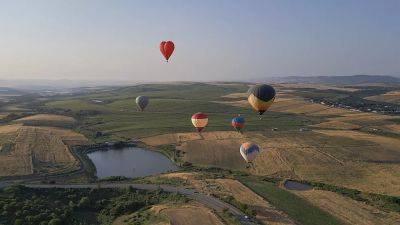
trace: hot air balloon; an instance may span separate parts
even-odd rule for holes
[[[241,129],[244,128],[245,120],[244,118],[239,116],[240,117],[236,117],[232,119],[231,123],[234,128],[239,132],[241,132]]]
[[[167,63],[174,50],[174,43],[171,41],[162,41],[160,44],[160,50],[162,54],[167,61]]]
[[[248,94],[249,94],[248,99],[249,102],[254,109],[259,112],[259,115],[262,115],[272,104],[275,98],[276,93],[274,88],[269,85],[264,84],[260,85],[257,85],[249,89]]]
[[[149,98],[145,96],[138,96],[136,99],[136,103],[140,111],[143,111],[149,103]]]
[[[206,114],[199,112],[200,113],[193,114],[191,118],[192,123],[199,133],[200,132],[201,132],[206,125],[207,125],[208,121],[208,116]]]
[[[250,163],[255,160],[255,159],[259,153],[260,152],[259,147],[255,144],[250,142],[246,142],[242,144],[240,148],[240,152],[242,156],[248,164],[249,163]]]

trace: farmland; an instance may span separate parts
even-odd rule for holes
[[[205,83],[175,83],[171,84],[147,84],[128,87],[112,88],[105,91],[94,91],[76,95],[58,96],[43,102],[33,109],[36,113],[17,112],[14,119],[8,119],[0,128],[1,153],[0,160],[4,162],[1,176],[13,175],[50,174],[68,173],[77,170],[80,164],[69,149],[73,146],[86,145],[90,143],[127,142],[133,141],[143,147],[163,152],[181,165],[190,165],[181,172],[146,178],[137,182],[165,183],[178,186],[185,185],[218,197],[244,210],[260,222],[267,224],[312,224],[324,221],[328,224],[352,223],[362,216],[364,225],[380,222],[389,224],[397,218],[397,213],[380,212],[382,217],[375,218],[374,213],[378,209],[367,206],[351,211],[352,207],[363,204],[331,192],[315,191],[290,193],[276,185],[253,177],[265,177],[277,179],[291,179],[318,182],[354,189],[367,193],[376,193],[400,197],[400,172],[399,130],[399,116],[368,112],[323,103],[308,98],[313,89],[318,95],[336,100],[353,93],[360,95],[371,88],[321,85],[302,85],[276,84],[277,98],[272,107],[261,118],[249,106],[246,100],[246,92],[249,85],[244,83],[209,84]],[[139,218],[152,218],[154,223],[167,224],[171,222],[191,224],[191,213],[201,211],[204,218],[209,218],[208,224],[220,224],[224,215],[216,215],[199,205],[191,204],[177,206],[159,205],[159,211],[149,210],[122,215],[113,224],[119,224]],[[251,140],[263,149],[251,168],[247,168],[239,152],[240,144]],[[209,115],[209,124],[201,134],[194,132],[189,116],[197,112],[203,112]],[[234,131],[230,124],[231,118],[240,114],[247,119],[243,134]],[[137,95],[149,95],[150,103],[144,112],[138,112],[134,100]],[[210,175],[204,171],[210,168],[221,168],[228,173]],[[248,174],[248,178],[240,178],[241,183],[230,173]],[[289,198],[294,198],[298,205],[294,207],[285,201]],[[348,210],[332,210],[341,204],[345,205]],[[347,211],[360,216],[350,217]],[[2,114],[11,113],[5,110]]]
[[[256,218],[264,224],[281,225],[292,225],[296,223],[289,218],[287,214],[283,212],[278,210],[263,198],[253,192],[248,188],[238,181],[231,179],[216,179],[215,182],[223,193],[231,195],[238,201],[251,207],[256,213]]]
[[[323,85],[299,85],[277,84],[277,99],[269,111],[260,119],[250,108],[245,99],[248,84],[235,83],[231,84],[208,84],[182,83],[171,84],[140,85],[61,99],[46,103],[45,108],[53,110],[58,109],[73,113],[80,121],[77,130],[95,142],[138,139],[147,145],[157,148],[166,145],[173,145],[180,152],[179,156],[181,161],[200,166],[211,166],[246,171],[256,175],[264,175],[326,182],[372,192],[399,195],[400,188],[395,171],[398,169],[399,151],[393,147],[397,140],[394,120],[398,117],[368,112],[361,112],[314,102],[305,98],[311,89],[321,91],[317,95],[329,96],[333,99],[353,93],[369,93],[373,89],[362,87],[339,87]],[[245,141],[253,141],[265,149],[256,160],[254,169],[247,170],[238,151],[239,145]],[[207,113],[209,117],[209,124],[201,135],[194,133],[189,119],[192,114],[199,111]],[[246,127],[243,135],[233,131],[229,124],[231,118],[239,114],[246,117]],[[136,95],[146,95],[150,97],[150,104],[144,112],[137,112],[133,99]],[[353,131],[360,135],[349,135],[343,131]],[[370,133],[374,130],[382,130],[386,133]],[[101,103],[92,102],[91,99],[101,99]],[[387,176],[387,180],[379,180],[383,176]],[[379,171],[379,175],[370,171]],[[368,185],[372,180],[374,185]]]
[[[348,224],[372,225],[377,224],[396,224],[396,222],[400,220],[400,215],[392,212],[386,212],[373,207],[339,195],[328,191],[314,190],[310,190],[308,191],[294,191],[295,194],[310,201],[311,202],[322,209],[331,213],[336,217],[341,219],[344,222]]]
[[[15,122],[24,124],[25,125],[31,125],[36,126],[34,125],[43,126],[47,126],[68,127],[72,127],[76,121],[74,118],[66,116],[61,115],[47,114],[35,114],[37,115],[28,116],[15,120]]]
[[[1,149],[0,153],[1,169],[0,176],[13,176],[39,174],[49,174],[73,171],[79,168],[79,163],[69,150],[69,145],[79,145],[86,144],[87,140],[83,135],[68,129],[54,127],[38,126],[30,126],[24,123],[28,121],[36,121],[38,125],[43,121],[47,121],[46,125],[60,124],[60,122],[65,122],[70,123],[75,122],[73,118],[64,116],[37,114],[39,115],[30,116],[15,120],[12,125],[6,125],[0,126],[0,139]]]
[[[393,91],[379,95],[371,96],[365,98],[369,100],[370,100],[386,102],[390,103],[394,103],[399,104],[400,102],[400,91]]]
[[[286,212],[289,216],[297,222],[297,223],[310,225],[315,224],[315,225],[322,224],[345,224],[327,212],[314,206],[309,202],[304,199],[297,196],[291,193],[281,189],[277,187],[273,184],[268,182],[247,180],[241,180],[246,186],[259,195],[269,201],[273,204],[279,209]]]
[[[179,206],[173,206],[161,205],[153,206],[151,210],[158,214],[164,215],[169,218],[170,224],[185,225],[194,225],[198,224],[198,221],[202,221],[202,224],[213,225],[222,225],[223,223],[208,209],[198,204],[186,204]]]

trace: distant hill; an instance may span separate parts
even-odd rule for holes
[[[67,79],[59,80],[32,79],[23,79],[17,80],[7,79],[9,80],[4,79],[0,79],[0,87],[6,88],[10,88],[25,91],[63,91],[75,88],[87,87],[110,86],[123,86],[136,84],[137,82],[130,81],[110,80],[65,80]]]
[[[288,83],[320,83],[324,84],[345,85],[349,85],[369,83],[400,83],[400,78],[392,76],[382,75],[353,75],[349,76],[298,76],[278,77],[272,78],[267,80],[271,82]]]
[[[0,85],[0,95],[18,95],[23,94],[25,93],[19,90],[17,90],[13,88],[5,87],[1,87]]]

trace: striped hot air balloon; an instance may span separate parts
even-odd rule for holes
[[[140,111],[143,111],[148,104],[149,104],[149,100],[148,97],[144,96],[138,96],[136,99],[136,103]]]
[[[260,116],[261,115],[271,106],[274,101],[276,93],[274,88],[273,87],[269,85],[264,84],[262,85],[257,85],[249,89],[248,94],[249,94],[248,99],[249,102],[254,109],[259,112]]]
[[[244,118],[239,116],[240,117],[236,117],[232,119],[231,123],[234,128],[239,132],[241,132],[242,128],[244,128],[245,124],[245,120]]]
[[[242,156],[245,160],[246,162],[250,163],[255,160],[255,159],[259,153],[260,152],[259,147],[255,144],[250,142],[246,142],[242,144],[240,148],[240,152]]]
[[[191,118],[192,123],[195,128],[196,128],[198,132],[201,132],[208,123],[208,116],[206,114],[199,112],[200,113],[193,114]]]

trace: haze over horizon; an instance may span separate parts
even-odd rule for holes
[[[3,2],[0,12],[0,79],[124,80],[141,81],[199,81],[253,79],[264,77],[299,75],[344,75],[367,74],[400,75],[400,1],[393,0],[377,1],[294,1],[151,1],[65,1],[53,0],[27,1],[17,0]],[[158,43],[163,40],[173,40],[177,46],[169,64],[165,63],[158,49]]]

